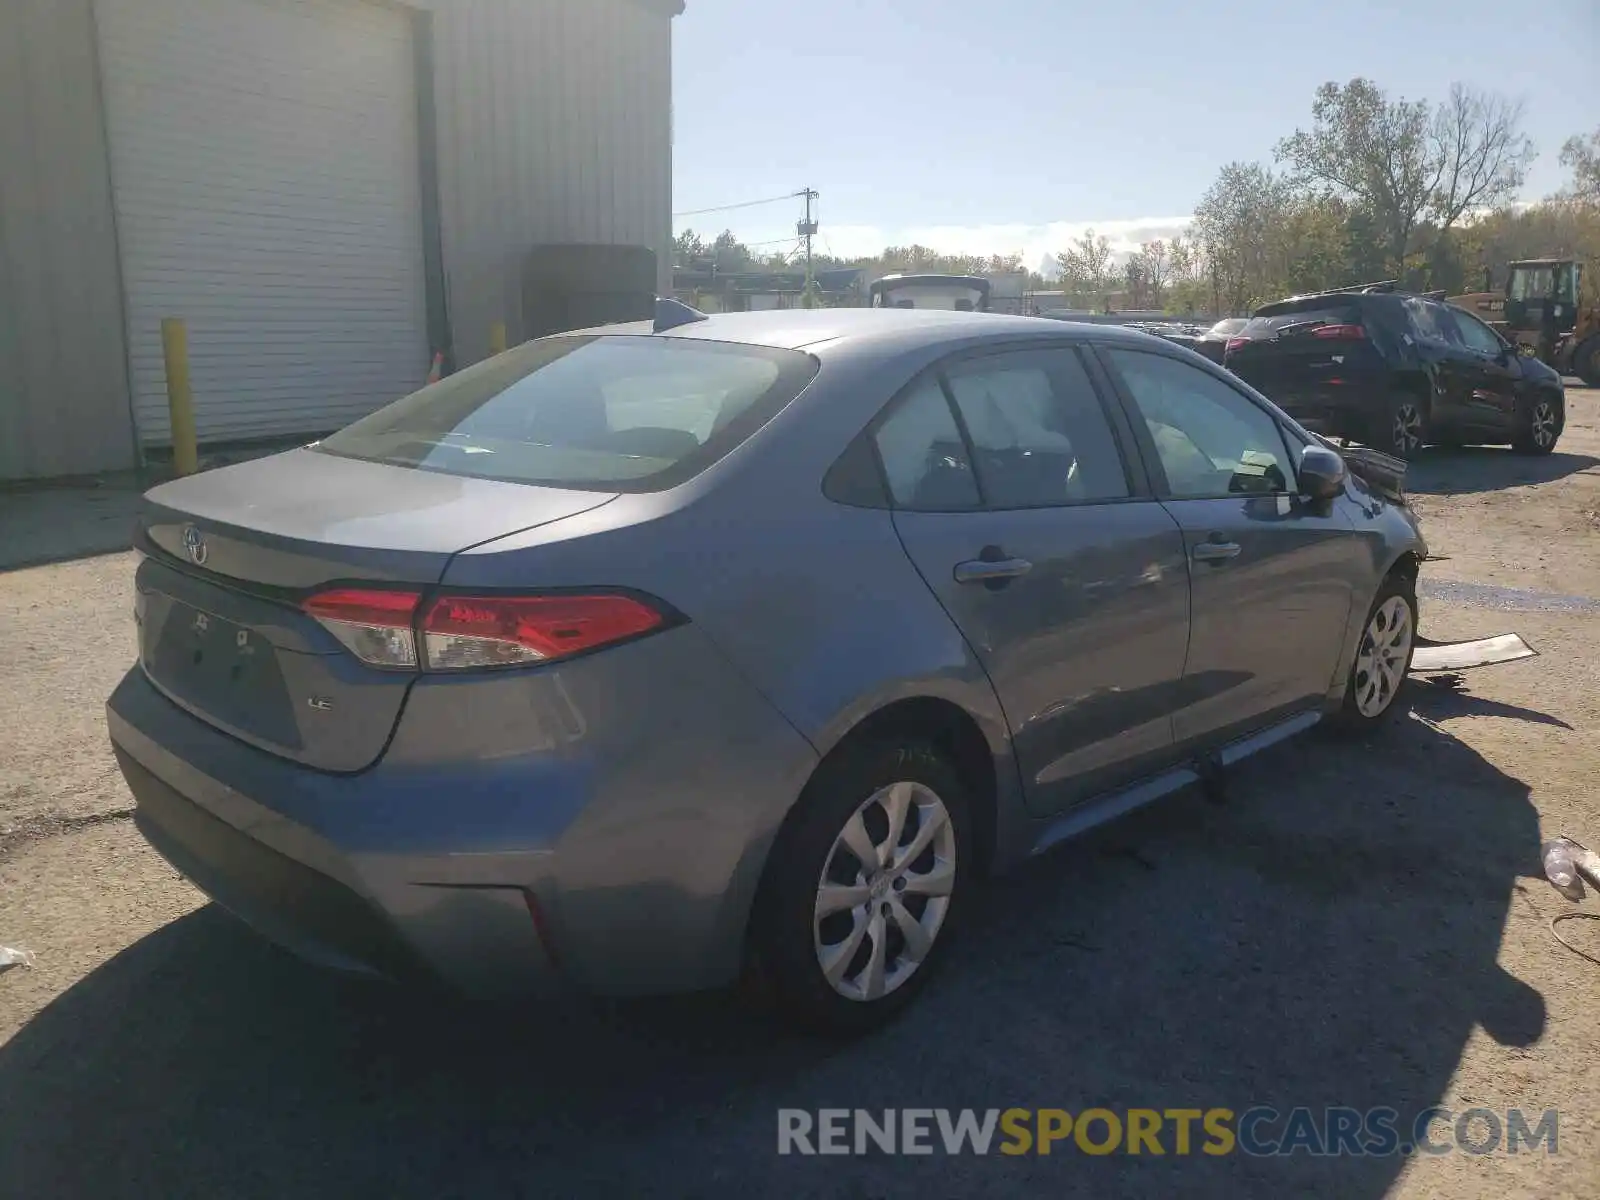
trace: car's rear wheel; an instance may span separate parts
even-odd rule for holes
[[[1520,402],[1513,448],[1521,454],[1546,455],[1553,451],[1564,427],[1564,404],[1557,398],[1547,393],[1541,393]]]
[[[968,790],[950,764],[931,747],[915,742],[881,742],[847,750],[821,765],[773,848],[754,916],[754,949],[757,966],[778,1003],[796,1022],[825,1033],[854,1034],[873,1028],[903,1009],[924,985],[947,945],[973,869]]]
[[[1390,393],[1372,444],[1374,448],[1407,460],[1414,458],[1422,449],[1428,436],[1428,411],[1426,403],[1410,392],[1397,391]]]
[[[1371,605],[1348,677],[1345,696],[1336,723],[1345,730],[1357,732],[1373,728],[1389,718],[1405,685],[1415,647],[1417,610],[1414,587],[1398,574],[1391,574],[1383,583]]]

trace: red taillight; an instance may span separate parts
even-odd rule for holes
[[[1225,347],[1225,353],[1230,353],[1246,345],[1251,339],[1244,337],[1232,337],[1227,340]]]
[[[1316,327],[1312,332],[1313,337],[1326,340],[1365,340],[1367,335],[1364,327],[1358,324],[1330,324]]]
[[[645,602],[620,594],[512,596],[443,596],[431,604],[418,622],[419,593],[360,589],[338,589],[311,596],[301,606],[362,661],[381,667],[448,671],[538,662],[562,658],[650,632],[666,622],[662,613]],[[421,654],[415,632],[420,623]]]
[[[415,669],[418,662],[412,625],[421,596],[414,592],[359,589],[338,589],[313,595],[302,603],[303,610],[316,619],[363,662],[382,667]]]
[[[663,614],[640,600],[616,594],[505,597],[445,596],[434,603],[422,619],[425,667],[433,671],[518,664],[562,658],[650,632],[664,624]]]

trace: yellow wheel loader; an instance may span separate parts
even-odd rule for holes
[[[1571,259],[1547,258],[1510,262],[1504,291],[1488,291],[1448,297],[1447,302],[1470,311],[1497,329],[1500,333],[1564,374],[1576,374],[1590,387],[1600,387],[1600,307],[1591,296],[1586,302],[1581,289],[1583,265]]]

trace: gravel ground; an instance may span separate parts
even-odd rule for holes
[[[1009,877],[983,898],[944,979],[893,1029],[844,1049],[796,1038],[727,996],[486,1013],[332,979],[296,964],[219,913],[144,846],[125,817],[129,801],[106,747],[100,703],[132,658],[129,554],[0,573],[0,942],[32,948],[38,965],[0,974],[0,1190],[17,1195],[779,1195],[792,1196],[1175,1194],[1500,1197],[1579,1195],[1600,1172],[1600,970],[1557,946],[1545,923],[1567,906],[1539,877],[1540,837],[1563,831],[1599,847],[1600,614],[1513,597],[1459,604],[1425,591],[1424,630],[1436,638],[1519,630],[1542,657],[1414,688],[1408,716],[1366,747],[1310,736],[1244,764],[1220,807],[1187,795],[1139,813]],[[775,1154],[777,1107],[1248,1107],[1560,1108],[1560,1153],[1412,1158],[1084,1157],[781,1158]],[[1412,470],[1434,552],[1425,577],[1600,599],[1600,394],[1574,387],[1562,452],[1536,463],[1494,449],[1434,455]]]

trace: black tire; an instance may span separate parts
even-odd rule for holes
[[[812,1031],[837,1036],[856,1036],[883,1025],[913,1001],[944,958],[976,876],[969,790],[955,769],[931,745],[898,739],[844,748],[820,765],[772,847],[752,918],[753,964],[764,990],[790,1020]],[[836,883],[840,867],[848,875],[857,871],[853,857],[834,850],[848,821],[879,792],[903,781],[928,789],[943,806],[953,838],[954,876],[941,924],[937,924],[930,949],[899,984],[875,999],[849,998],[828,981],[820,961],[820,947],[846,944],[849,939],[831,925],[837,917],[849,928],[861,919],[853,908],[819,920],[817,913],[819,889],[825,868]],[[861,909],[887,911],[891,899],[911,910],[922,898],[893,890],[893,883],[882,898],[868,899]],[[887,810],[874,805],[865,815],[874,842],[887,840]],[[887,935],[885,955],[910,951],[897,927]],[[910,846],[917,829],[908,817],[900,846]],[[870,961],[873,936],[868,931],[851,963],[865,950]],[[932,863],[931,850],[918,858],[918,864]]]
[[[1564,404],[1562,398],[1552,393],[1540,392],[1531,397],[1519,401],[1516,430],[1512,444],[1515,451],[1521,454],[1541,456],[1550,454],[1554,449],[1564,429]]]
[[[1380,586],[1369,608],[1363,624],[1360,642],[1350,668],[1343,703],[1331,722],[1337,731],[1349,734],[1362,734],[1381,727],[1400,706],[1398,700],[1405,691],[1414,650],[1418,616],[1414,584],[1400,573],[1390,573]],[[1367,654],[1375,638],[1374,627],[1379,614],[1397,597],[1404,602],[1409,628],[1406,645],[1400,656],[1398,676],[1381,699],[1381,707],[1374,707],[1364,701],[1364,696],[1374,677]],[[1381,693],[1383,678],[1378,676]]]
[[[1600,335],[1592,335],[1575,348],[1572,358],[1572,371],[1590,388],[1600,388]]]
[[[1396,388],[1388,394],[1372,431],[1370,444],[1373,448],[1409,461],[1417,457],[1429,439],[1429,410],[1427,402],[1412,392]]]

